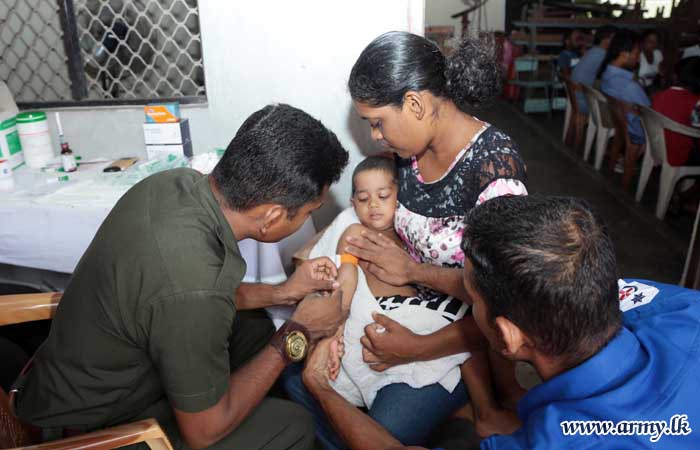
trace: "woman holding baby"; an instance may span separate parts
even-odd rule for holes
[[[432,360],[469,351],[472,356],[461,367],[463,381],[450,392],[438,383],[417,388],[404,383],[390,384],[379,391],[368,413],[405,445],[422,445],[436,427],[471,399],[477,431],[481,436],[513,432],[518,425],[517,416],[505,408],[512,407],[521,393],[511,365],[494,354],[484,350],[484,340],[463,304],[471,304],[462,282],[464,259],[460,246],[465,212],[491,198],[502,195],[526,195],[526,167],[512,139],[501,131],[471,115],[470,110],[489,101],[499,92],[501,72],[491,42],[466,39],[451,56],[445,57],[436,45],[419,36],[404,32],[389,32],[375,39],[361,54],[350,73],[349,88],[357,113],[369,123],[372,137],[393,153],[398,171],[398,203],[393,225],[401,244],[379,232],[367,230],[347,238],[346,252],[359,258],[362,270],[386,284],[398,287],[413,285],[426,308],[451,314],[451,323],[431,334],[418,334],[382,314],[373,315],[375,323],[368,325],[361,340],[363,360],[375,371],[382,372],[399,365]],[[326,421],[321,410],[302,385],[298,368],[290,368],[284,378],[285,387],[292,398],[310,409],[317,419],[317,436],[326,448],[343,448],[343,444]],[[491,372],[493,376],[498,398],[491,386]]]

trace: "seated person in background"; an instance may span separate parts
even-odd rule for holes
[[[700,100],[700,57],[692,57],[679,60],[676,66],[676,74],[675,81],[671,87],[660,92],[653,97],[652,108],[662,114],[681,124],[688,126],[692,125],[692,116],[694,108]],[[668,161],[672,166],[680,166],[695,162],[700,163],[700,153],[694,139],[669,130],[664,130]]]
[[[34,357],[33,364],[16,382],[15,411],[22,421],[41,428],[46,441],[151,417],[157,419],[176,449],[311,449],[315,439],[312,419],[298,404],[265,396],[286,365],[304,356],[290,351],[290,338],[303,351],[302,334],[308,341],[334,334],[343,321],[339,293],[329,297],[312,296],[302,300],[290,321],[277,332],[263,311],[250,311],[274,304],[296,303],[309,293],[337,288],[335,265],[327,258],[306,261],[286,282],[277,286],[241,283],[247,267],[237,242],[247,238],[274,243],[295,232],[322,203],[329,186],[339,178],[349,156],[332,131],[306,113],[286,104],[263,107],[245,120],[210,176],[185,168],[156,173],[132,187],[113,208],[82,257],[61,300],[48,337]]]
[[[700,449],[700,404],[697,400],[700,365],[700,292],[648,281],[618,280],[614,247],[604,224],[585,202],[572,198],[531,195],[493,198],[467,215],[463,245],[466,256],[464,283],[474,301],[474,318],[494,348],[510,359],[531,363],[544,381],[526,394],[517,407],[523,426],[511,435],[493,436],[481,442],[481,449],[538,450],[561,449],[611,450],[653,448]],[[387,432],[335,393],[328,383],[329,340],[323,341],[310,356],[303,379],[342,437],[352,449],[396,449],[403,448]]]
[[[611,26],[603,26],[595,31],[594,42],[594,46],[589,49],[574,68],[571,77],[573,81],[592,87],[599,73],[601,65],[605,59],[606,53],[616,29]],[[588,109],[583,92],[577,92],[577,100],[581,113],[588,113]]]
[[[366,406],[372,415],[372,403],[379,390],[393,383],[406,383],[415,389],[438,383],[451,392],[459,382],[461,363],[466,372],[465,381],[477,379],[469,388],[475,413],[477,431],[485,436],[495,433],[510,433],[519,427],[520,423],[515,414],[498,406],[491,389],[488,355],[484,352],[461,353],[437,359],[396,366],[380,372],[374,371],[363,360],[361,339],[365,333],[365,328],[373,322],[372,313],[378,312],[420,334],[432,333],[463,317],[468,307],[457,299],[448,304],[441,300],[425,301],[418,296],[413,286],[395,286],[382,281],[370,272],[359,268],[355,257],[344,253],[348,236],[360,237],[365,229],[381,233],[403,247],[403,243],[394,228],[394,216],[397,208],[398,176],[396,163],[393,157],[371,156],[361,162],[354,170],[352,181],[352,207],[342,212],[327,229],[311,253],[311,257],[342,255],[337,280],[342,290],[343,308],[350,311],[344,330],[344,355],[341,368],[338,359],[334,357],[332,386],[349,401],[358,406]],[[477,375],[487,374],[482,378]]]
[[[570,76],[573,68],[577,65],[583,53],[585,45],[585,39],[583,33],[577,29],[565,32],[563,39],[564,50],[559,55],[557,61],[557,66],[560,73],[566,76]]]
[[[650,101],[641,85],[634,78],[634,72],[639,61],[640,49],[639,39],[636,33],[628,30],[619,30],[612,39],[604,63],[605,68],[602,76],[601,89],[603,93],[628,103],[644,106],[650,106]],[[640,117],[631,113],[627,113],[628,133],[633,144],[641,145],[645,143],[645,137]]]
[[[683,50],[682,58],[687,58],[695,56],[700,56],[700,27],[698,27],[697,34],[697,43],[694,45],[687,47]]]
[[[659,36],[657,30],[648,30],[642,35],[641,42],[641,52],[639,64],[638,75],[639,81],[645,89],[651,88],[657,80],[660,74],[660,65],[663,60],[663,55],[659,48]]]

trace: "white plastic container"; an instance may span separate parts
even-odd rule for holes
[[[7,160],[0,159],[0,192],[5,192],[14,190],[14,180],[11,167]]]
[[[25,112],[17,115],[17,126],[26,164],[31,168],[42,168],[51,162],[55,157],[46,114],[40,111],[38,112]]]
[[[6,160],[11,169],[15,169],[23,163],[23,157],[22,150],[16,125],[16,116],[19,112],[17,107],[11,94],[5,83],[0,80],[0,160]]]

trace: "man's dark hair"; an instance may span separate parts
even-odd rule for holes
[[[574,198],[532,195],[496,197],[471,210],[467,216],[462,248],[473,267],[471,281],[484,300],[491,321],[501,315],[518,326],[534,340],[539,350],[550,356],[558,358],[569,367],[575,366],[602,348],[615,334],[621,325],[614,248],[605,226],[586,202]]]
[[[568,30],[566,30],[562,36],[562,44],[566,50],[566,45],[568,40],[571,40],[574,30],[570,29]]]
[[[357,175],[362,172],[372,170],[378,170],[383,171],[391,175],[393,180],[394,184],[398,184],[398,171],[395,159],[383,156],[376,155],[374,156],[369,156],[359,163],[355,168],[352,175],[352,195],[354,195],[356,191],[355,180]]]
[[[595,30],[594,41],[594,45],[599,45],[604,39],[609,38],[614,36],[618,30],[615,26],[605,25]]]
[[[678,85],[688,90],[696,95],[700,95],[700,57],[694,56],[695,57],[690,57],[679,60],[676,64],[676,71],[678,78]]]
[[[609,64],[613,62],[624,52],[631,52],[635,47],[640,45],[640,38],[638,34],[630,30],[623,29],[616,31],[611,41],[605,57],[601,65],[600,72],[602,73]]]
[[[320,197],[324,188],[337,181],[348,161],[348,154],[332,131],[328,130],[322,123],[301,110],[285,104],[267,105],[249,116],[239,129],[211,174],[228,207],[235,210],[244,210],[268,203],[280,204],[286,208],[289,216],[293,217],[300,207]]]

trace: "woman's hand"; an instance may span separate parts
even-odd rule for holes
[[[375,322],[365,326],[365,335],[360,339],[363,346],[363,360],[375,371],[382,372],[393,366],[410,363],[418,360],[420,339],[421,336],[414,333],[397,322],[384,315],[375,312],[372,316]]]
[[[414,282],[413,272],[419,265],[410,256],[407,252],[397,245],[394,241],[380,233],[364,230],[361,238],[351,236],[347,238],[348,245],[344,250],[359,258],[361,267],[385,283],[400,287],[410,284]]]

